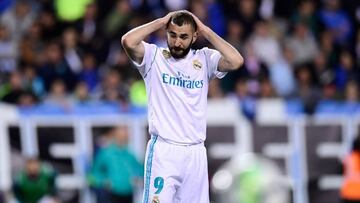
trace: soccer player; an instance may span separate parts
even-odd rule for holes
[[[122,37],[122,44],[126,52],[142,76],[145,82],[148,100],[148,110],[149,132],[152,136],[147,146],[145,165],[145,184],[143,198],[143,203],[209,203],[209,196],[207,162],[206,150],[204,146],[206,135],[206,112],[207,96],[209,83],[212,78],[223,78],[228,71],[238,69],[243,63],[243,59],[239,52],[205,25],[194,15],[187,11],[174,11],[163,17],[133,29]],[[149,34],[166,27],[168,48],[161,48],[143,41]],[[199,35],[204,36],[217,50],[206,48],[192,51],[191,46]]]

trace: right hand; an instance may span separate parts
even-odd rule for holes
[[[183,10],[176,10],[178,11],[173,11],[168,13],[168,14],[161,18],[161,19],[163,23],[165,27],[170,20],[173,15],[179,12],[183,11],[187,12],[189,11]]]
[[[170,20],[172,16],[173,15],[178,11],[172,11],[174,12],[169,12],[168,14],[161,18],[161,20],[164,26],[165,27]]]

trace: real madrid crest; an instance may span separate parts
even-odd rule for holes
[[[154,196],[152,200],[152,203],[160,203],[159,197],[158,196]]]
[[[162,52],[163,56],[167,59],[169,59],[171,56],[170,52],[167,50],[165,48]]]
[[[195,60],[192,62],[193,64],[194,69],[199,70],[202,68],[202,64],[199,60]]]

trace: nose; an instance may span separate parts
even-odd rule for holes
[[[178,37],[178,39],[176,39],[175,44],[176,47],[180,47],[181,45],[181,41]]]

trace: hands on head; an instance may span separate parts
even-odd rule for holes
[[[201,21],[198,17],[189,11],[187,10],[178,10],[176,11],[170,12],[162,18],[162,20],[165,26],[166,26],[171,19],[171,17],[177,13],[182,12],[186,13],[192,16],[197,26],[197,31],[200,35],[201,34],[207,29],[207,26],[202,22]]]

